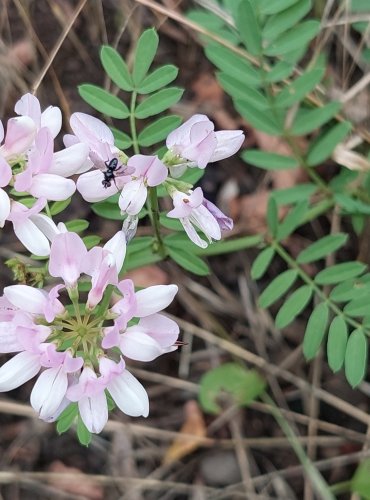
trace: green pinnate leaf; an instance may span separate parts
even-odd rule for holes
[[[349,316],[354,317],[361,317],[366,316],[369,312],[369,295],[364,296],[366,297],[356,298],[352,299],[344,308],[343,312]]]
[[[267,212],[267,225],[270,232],[272,236],[276,236],[278,227],[278,209],[277,204],[275,200],[271,195],[268,201]]]
[[[250,87],[246,86],[245,82],[235,78],[227,73],[221,72],[217,72],[217,78],[224,90],[235,99],[240,99],[253,105],[257,109],[262,110],[266,110],[270,108],[270,105],[267,99],[262,92]]]
[[[89,227],[89,222],[83,219],[75,219],[65,223],[66,227],[67,227],[68,231],[73,232],[79,233],[84,231],[85,230]]]
[[[350,122],[343,122],[337,124],[329,129],[325,134],[319,136],[317,140],[312,144],[309,150],[307,157],[307,162],[309,166],[315,166],[321,163],[331,156],[334,149],[346,136],[351,129],[352,126]]]
[[[254,149],[250,149],[242,152],[242,156],[243,160],[250,164],[263,169],[268,170],[283,170],[294,169],[298,167],[299,163],[296,159],[289,156],[272,153],[267,152]]]
[[[259,109],[251,103],[245,100],[241,99],[236,99],[234,103],[237,110],[245,119],[249,123],[254,127],[270,135],[274,135],[278,136],[282,135],[284,129],[282,120],[280,120],[276,117],[266,112],[262,113],[260,109]]]
[[[275,278],[265,289],[262,293],[259,298],[259,305],[263,308],[267,308],[283,296],[291,287],[294,283],[297,277],[297,271],[291,269],[285,271]]]
[[[322,302],[314,309],[308,321],[304,337],[303,344],[303,352],[307,360],[309,360],[315,357],[321,345],[324,338],[326,332],[329,315],[329,309],[326,303]]]
[[[135,52],[134,63],[132,74],[134,84],[138,87],[139,85],[145,77],[154,59],[155,55],[157,51],[159,40],[158,35],[154,29],[150,28],[143,32],[140,37],[137,43]]]
[[[256,370],[247,370],[238,364],[234,363],[226,363],[207,372],[201,379],[200,384],[199,400],[202,407],[206,412],[213,414],[219,414],[222,410],[217,401],[221,394],[225,393],[232,397],[235,403],[240,406],[247,406],[264,392],[266,387],[266,382]]]
[[[271,247],[267,247],[261,251],[256,258],[253,263],[251,270],[251,277],[255,280],[260,279],[264,275],[268,268],[275,254],[275,250]]]
[[[125,91],[129,91],[133,90],[133,86],[132,79],[130,74],[126,63],[121,56],[113,47],[105,45],[101,48],[100,57],[104,70],[114,83],[121,89]]]
[[[266,81],[272,83],[279,82],[289,77],[294,70],[294,64],[287,63],[286,61],[280,61],[275,64],[275,65],[271,67],[271,69],[266,75]]]
[[[288,298],[280,309],[276,317],[275,322],[277,328],[283,328],[289,325],[305,308],[309,302],[311,298],[313,293],[313,289],[308,285],[303,285],[303,286],[294,291]]]
[[[298,0],[292,5],[273,16],[269,17],[263,28],[263,38],[270,40],[274,39],[279,35],[296,25],[311,9],[311,0]]]
[[[141,102],[136,108],[135,113],[135,117],[141,119],[158,114],[167,109],[179,101],[184,91],[183,89],[175,87],[163,89],[151,95]]]
[[[341,103],[333,101],[322,107],[314,109],[300,109],[297,114],[290,129],[290,133],[297,136],[304,135],[309,133],[315,130],[323,125],[333,118],[337,114],[341,108]]]
[[[178,247],[173,246],[168,248],[168,252],[171,258],[178,264],[185,269],[197,275],[204,276],[209,275],[210,271],[208,265],[199,257]]]
[[[367,266],[365,264],[358,262],[352,262],[352,261],[334,265],[321,271],[316,275],[315,280],[316,283],[322,285],[327,285],[339,283],[348,279],[357,277],[365,271]]]
[[[243,0],[239,5],[237,15],[234,20],[237,27],[243,43],[249,52],[254,55],[258,55],[261,50],[261,31],[254,7],[250,0]]]
[[[265,0],[259,0],[259,8],[261,12],[262,13],[266,15],[271,15],[276,14],[287,9],[298,2],[300,0],[281,0],[277,1]]]
[[[252,65],[252,64],[240,55],[225,47],[218,44],[210,44],[204,49],[209,60],[219,68],[224,73],[244,84],[246,86],[258,86],[261,82],[261,77],[259,72]]]
[[[145,94],[153,92],[158,90],[170,83],[177,77],[178,72],[178,68],[173,65],[165,65],[155,70],[151,73],[142,81],[137,90],[141,94]]]
[[[352,387],[354,387],[361,383],[365,376],[367,365],[367,349],[368,349],[366,337],[362,329],[356,329],[349,336],[346,348],[345,357],[345,374],[348,381]]]
[[[305,47],[320,31],[320,22],[313,20],[308,20],[297,25],[284,33],[270,43],[268,47],[263,50],[266,56],[279,56],[288,54],[292,51],[292,47],[295,47],[295,50]]]
[[[284,218],[283,222],[279,225],[277,233],[277,239],[282,240],[289,236],[294,230],[302,224],[307,213],[308,208],[309,204],[307,200],[303,200],[295,205]]]
[[[114,140],[115,144],[119,149],[124,150],[132,146],[132,140],[130,136],[122,131],[114,127],[110,127],[114,137]]]
[[[181,117],[176,115],[172,115],[160,118],[152,122],[141,131],[138,137],[138,141],[141,146],[147,147],[157,143],[162,140],[166,138],[170,132],[180,125],[181,121]]]
[[[345,356],[348,337],[348,331],[347,324],[343,316],[337,316],[332,320],[329,330],[327,344],[327,351],[328,361],[329,365],[333,372],[338,372],[342,367],[344,362]]]
[[[126,104],[120,99],[102,88],[92,84],[83,84],[78,87],[79,95],[96,110],[112,118],[123,119],[128,117],[130,113]]]
[[[334,252],[340,248],[345,244],[348,239],[348,235],[344,233],[338,233],[336,234],[328,235],[315,242],[310,245],[305,249],[301,251],[297,258],[297,263],[302,264],[313,262],[324,258],[330,254]]]
[[[292,106],[296,102],[300,101],[318,85],[324,75],[325,69],[324,67],[320,68],[315,68],[309,71],[306,71],[283,89],[276,97],[275,102],[276,106],[281,107],[288,107]]]
[[[308,200],[317,190],[317,186],[312,183],[303,183],[298,185],[291,188],[282,189],[274,191],[272,195],[278,205],[285,205],[296,204],[303,200]]]

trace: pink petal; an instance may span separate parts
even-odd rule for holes
[[[87,255],[87,250],[81,238],[75,233],[68,232],[56,235],[52,242],[50,251],[49,270],[50,276],[63,278],[68,287],[73,287],[76,283],[82,271],[82,267]]]
[[[143,332],[137,327],[127,328],[127,331],[121,336],[120,347],[122,354],[130,359],[147,362],[153,360],[168,351],[166,348],[162,348],[157,341],[147,334]]]
[[[91,148],[98,142],[106,142],[111,145],[114,145],[114,138],[113,134],[107,125],[100,120],[90,115],[79,112],[71,114],[70,123],[71,127],[74,133],[79,139],[82,142],[86,142]]]
[[[243,143],[245,138],[244,134],[242,130],[230,130],[226,131],[219,131],[215,133],[217,141],[217,145],[209,161],[211,162],[215,162],[231,156],[239,150]]]
[[[131,328],[137,328],[149,335],[153,338],[159,343],[161,347],[168,347],[172,346],[177,341],[179,333],[179,327],[177,323],[171,319],[161,314],[154,314],[140,319],[139,324]]]
[[[35,125],[32,119],[26,116],[8,119],[8,121],[6,134],[4,144],[1,148],[1,154],[6,158],[18,155],[23,153],[27,150],[34,140],[36,131]]]
[[[16,332],[17,326],[7,321],[4,322],[0,322],[0,353],[7,353],[23,351],[23,345],[19,340]]]
[[[170,133],[167,138],[166,143],[168,149],[172,149],[172,146],[187,143],[189,143],[190,139],[190,132],[193,125],[197,123],[203,123],[207,124],[207,122],[212,123],[206,115],[198,114],[194,115],[183,124],[179,127]]]

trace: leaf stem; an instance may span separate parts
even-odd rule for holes
[[[160,229],[159,210],[157,191],[156,187],[149,187],[149,213],[152,225],[154,230],[157,246],[157,252],[163,259],[166,255],[166,252],[161,233]]]
[[[135,112],[137,93],[136,91],[133,91],[131,95],[130,110],[130,119],[129,117],[130,126],[132,141],[132,146],[135,154],[139,154],[140,153],[137,135],[135,116]]]

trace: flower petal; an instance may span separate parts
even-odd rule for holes
[[[12,305],[24,311],[32,314],[43,315],[44,308],[48,300],[47,293],[42,290],[29,286],[20,284],[18,285],[11,285],[4,288],[4,295]]]
[[[178,290],[178,286],[173,284],[171,285],[158,285],[149,287],[135,293],[137,304],[135,315],[137,317],[145,317],[160,311],[167,307],[173,300]]]
[[[95,433],[100,433],[103,429],[108,419],[108,409],[106,396],[103,390],[102,392],[91,397],[85,397],[79,400],[78,406],[81,417],[86,427],[90,432]]]
[[[54,201],[60,201],[65,200],[71,196],[72,196],[76,189],[75,183],[70,179],[66,179],[58,175],[50,174],[38,174],[32,178],[32,184],[28,191],[35,197],[38,198],[44,197],[49,200]]]
[[[107,387],[112,397],[117,405],[121,410],[121,411],[130,416],[142,416],[147,417],[149,413],[149,401],[148,396],[144,388],[136,378],[131,373],[124,369],[123,373],[110,381]]]
[[[42,372],[38,378],[31,393],[30,402],[35,411],[39,413],[40,418],[44,420],[50,418],[57,410],[62,402],[67,390],[68,384],[67,374],[63,370],[61,366],[54,368],[50,368]]]
[[[41,120],[40,127],[47,127],[51,132],[53,139],[57,136],[61,129],[62,123],[62,114],[60,108],[55,106],[50,106],[44,110],[41,114]]]
[[[81,238],[76,233],[68,232],[56,235],[52,242],[50,251],[49,270],[50,275],[54,277],[62,277],[64,280],[67,286],[74,286],[76,283],[82,271],[82,267],[87,255],[87,250]]]
[[[83,143],[78,143],[73,145],[55,153],[54,153],[51,166],[49,170],[49,173],[58,175],[64,177],[68,177],[77,173],[82,166],[86,161],[88,156],[89,150],[88,146]]]
[[[20,386],[35,376],[40,371],[39,355],[25,351],[16,355],[4,364],[0,369],[0,392],[10,391]]]

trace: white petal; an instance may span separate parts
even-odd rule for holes
[[[10,322],[6,321],[4,322],[0,322],[0,353],[8,353],[22,351],[23,347],[22,345],[18,340],[16,333],[16,326]]]
[[[10,200],[7,193],[4,190],[0,188],[0,227],[3,227],[6,219],[8,216],[10,212]]]
[[[4,294],[8,301],[16,307],[23,311],[28,312],[32,314],[38,314],[43,315],[44,307],[47,301],[47,295],[44,291],[30,286],[24,285],[12,285],[4,288]]]
[[[14,231],[17,237],[30,252],[36,255],[41,256],[46,256],[50,254],[50,246],[48,240],[42,232],[38,228],[30,219],[25,219],[20,222],[14,222],[13,225]]]
[[[117,193],[117,187],[112,183],[111,187],[106,188],[101,184],[104,179],[104,174],[99,170],[93,170],[83,174],[78,178],[77,183],[77,189],[85,200],[89,202],[96,202],[104,200],[109,197]]]
[[[122,335],[120,343],[120,350],[124,356],[134,360],[147,362],[153,360],[165,352],[155,340],[145,333],[138,331],[130,331],[128,330]]]
[[[58,107],[54,106],[50,106],[42,112],[41,117],[41,127],[47,127],[50,131],[54,139],[57,136],[61,129],[62,123],[62,116],[61,111]]]
[[[24,351],[15,356],[3,365],[0,369],[0,392],[10,391],[20,386],[35,376],[39,372],[40,368],[39,355]]]
[[[119,273],[122,268],[126,253],[126,237],[124,231],[118,231],[104,246],[104,248],[110,251],[113,255],[115,260],[117,270]]]
[[[44,214],[39,213],[31,216],[31,220],[44,235],[51,241],[55,236],[55,235],[60,233],[60,231],[52,219]]]
[[[98,394],[91,397],[84,397],[80,400],[78,404],[81,417],[85,425],[90,432],[95,433],[100,433],[103,429],[108,419],[108,410],[106,396],[104,392]]]
[[[239,150],[243,143],[245,138],[244,134],[242,130],[226,130],[222,131],[219,131],[215,133],[217,141],[217,146],[211,157],[210,162],[215,162],[231,156]]]
[[[177,285],[155,285],[139,291],[135,294],[137,302],[137,309],[135,313],[135,317],[144,317],[159,312],[168,306],[172,301],[178,290]]]
[[[106,142],[111,145],[114,145],[114,138],[113,134],[107,125],[99,119],[87,114],[78,112],[71,114],[70,123],[71,127],[76,136],[83,142],[87,143],[93,147],[96,142]]]
[[[71,196],[72,196],[76,189],[76,185],[72,180],[53,174],[39,174],[33,177],[32,184],[29,191],[34,197],[38,198],[42,197],[52,201],[60,201],[65,200]]]
[[[57,367],[48,369],[41,373],[37,380],[31,393],[30,401],[32,406],[39,414],[40,418],[44,420],[47,419],[56,412],[64,398],[68,384],[67,374],[63,371],[61,367]]]
[[[64,177],[68,177],[77,173],[88,157],[89,149],[87,145],[83,143],[79,143],[72,146],[62,150],[54,153],[51,166],[49,169],[49,173],[58,175]]]
[[[148,396],[145,389],[135,377],[125,369],[122,374],[118,376],[108,384],[108,389],[115,402],[122,412],[130,416],[142,416],[147,417],[149,413],[149,403]]]

